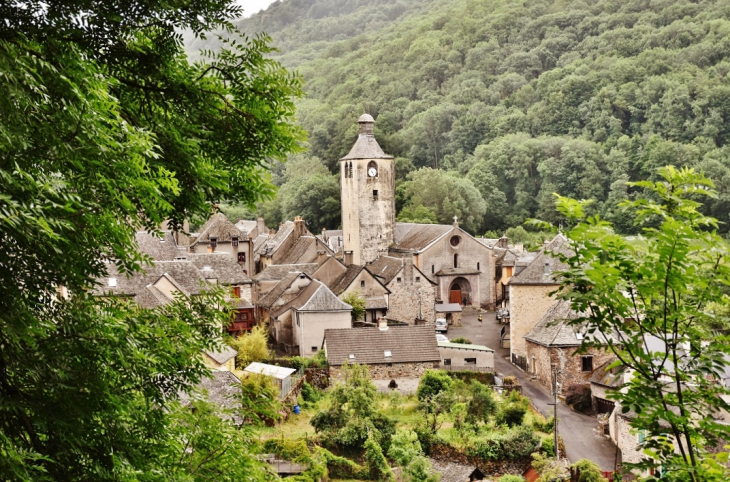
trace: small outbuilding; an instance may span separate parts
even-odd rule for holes
[[[235,359],[237,355],[237,351],[231,347],[223,345],[219,350],[207,350],[203,352],[203,358],[205,365],[214,370],[234,371],[235,367]]]
[[[279,388],[280,392],[279,398],[282,399],[288,395],[291,389],[291,375],[296,372],[296,369],[283,367],[255,362],[253,362],[244,369],[244,372],[264,375],[272,377]]]
[[[441,359],[441,367],[448,370],[464,370],[483,371],[490,372],[494,370],[494,350],[483,345],[466,344],[446,342],[438,342],[438,348]]]
[[[445,303],[441,304],[436,304],[435,306],[436,318],[445,318],[449,325],[459,325],[461,322],[462,307],[457,303]]]

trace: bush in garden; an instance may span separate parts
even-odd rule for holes
[[[322,395],[321,392],[305,381],[302,385],[301,394],[305,402],[311,403],[315,403],[320,400]]]
[[[467,420],[472,423],[478,421],[487,422],[490,416],[496,413],[497,409],[497,404],[492,389],[476,381],[472,381],[470,386],[471,398],[468,404],[467,411]]]
[[[533,423],[534,429],[546,433],[552,433],[554,430],[554,418],[552,415],[543,422],[542,422],[536,417]]]
[[[503,385],[506,386],[512,386],[519,385],[515,376],[508,376],[503,378]]]
[[[529,400],[514,390],[509,395],[498,411],[497,418],[497,423],[506,425],[512,427],[522,424],[525,415],[528,409],[529,404]]]
[[[581,459],[570,466],[571,470],[578,470],[580,474],[576,482],[607,482],[607,479],[603,477],[601,470],[595,463],[587,459]]]
[[[371,436],[366,441],[364,445],[365,451],[365,458],[370,480],[383,481],[393,481],[394,477],[380,446]]]
[[[548,457],[555,457],[555,452],[554,439],[551,437],[548,438],[544,438],[541,443],[540,450],[543,453]]]
[[[540,448],[541,442],[540,438],[535,434],[533,428],[528,425],[521,425],[509,431],[506,435],[502,443],[502,459],[518,459],[528,456]]]
[[[582,412],[590,411],[592,408],[592,402],[590,385],[575,383],[566,388],[565,399],[566,404],[571,405],[576,410]]]
[[[472,344],[472,342],[470,339],[463,337],[458,337],[450,340],[451,343],[464,344]]]
[[[525,478],[519,475],[507,474],[505,474],[499,478],[497,482],[525,482]]]
[[[417,391],[417,399],[422,402],[428,399],[431,399],[440,393],[449,390],[452,384],[452,380],[446,372],[438,370],[427,370],[421,378]]]

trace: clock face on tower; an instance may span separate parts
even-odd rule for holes
[[[369,167],[367,172],[369,177],[376,177],[377,175],[377,169],[378,168],[370,166],[372,167]]]

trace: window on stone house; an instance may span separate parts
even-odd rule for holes
[[[361,288],[364,288],[365,286],[365,281],[363,280],[361,280],[360,283]]]
[[[451,364],[451,359],[444,359],[443,361],[443,365],[446,366],[450,366]]]
[[[582,367],[582,371],[585,372],[589,372],[593,371],[593,357],[591,356],[583,356],[581,357]]]
[[[233,287],[232,288],[232,297],[236,298],[240,298],[240,288],[239,286],[235,286]]]
[[[477,270],[480,270],[480,262],[477,262]]]
[[[232,237],[231,240],[231,245],[235,247],[237,247],[239,244],[239,238],[237,237]]]
[[[314,353],[316,353],[318,351],[318,347],[316,346],[312,346],[311,348],[311,352]]]
[[[476,365],[476,358],[466,358],[464,359],[465,365]]]
[[[246,260],[246,254],[243,252],[239,252],[237,255],[238,262],[240,263],[244,263]]]
[[[402,280],[401,277],[397,277],[397,281],[399,284]]]
[[[458,254],[454,254],[453,266],[455,269],[458,268]]]
[[[214,249],[217,247],[217,238],[211,237],[210,240],[210,246],[213,250]]]
[[[433,264],[432,266],[432,270],[431,268],[432,274],[435,272],[435,268]]]
[[[377,200],[378,198],[378,190],[373,190],[373,198]]]
[[[420,282],[420,277],[418,276],[416,276],[415,279],[416,282]]]

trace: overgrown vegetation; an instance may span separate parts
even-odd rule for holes
[[[271,352],[268,347],[269,335],[268,323],[259,323],[250,332],[242,334],[236,338],[230,337],[227,343],[237,351],[236,362],[237,367],[243,369],[253,362],[262,362],[271,358]]]

